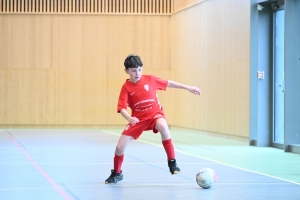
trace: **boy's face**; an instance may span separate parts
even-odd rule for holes
[[[133,68],[125,69],[125,71],[130,77],[129,81],[130,79],[130,81],[135,83],[140,80],[140,79],[142,75],[142,67],[137,67],[139,68]]]

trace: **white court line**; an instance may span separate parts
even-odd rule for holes
[[[32,187],[28,188],[30,187],[26,188],[25,187],[21,188],[0,188],[0,191],[4,191],[15,190],[31,190],[44,189],[48,189],[53,190],[53,187]],[[64,187],[62,187],[60,188],[64,189]]]
[[[128,186],[132,187],[133,186],[163,186],[178,185],[178,186],[194,184],[195,183],[185,183],[179,182],[181,183],[150,183],[142,184],[144,183],[132,184],[112,184],[108,184],[111,186],[122,186],[120,187]],[[20,187],[18,188],[0,188],[0,191],[19,190],[29,190],[46,189],[53,189],[53,187]],[[104,187],[108,187],[106,183],[105,185],[104,182],[102,183],[97,184],[90,186],[73,186],[61,187],[62,189],[67,188],[69,189],[74,188],[95,188]]]
[[[174,183],[170,182],[166,183],[143,183],[141,182],[137,184],[126,183],[116,184],[109,184],[110,186],[115,187],[132,187],[151,186],[164,186],[168,187],[172,185],[173,186],[184,187],[182,186],[196,185],[192,182],[185,182],[187,183],[182,182]],[[224,182],[222,183],[218,182],[214,184],[217,185],[241,185],[245,186],[250,185],[258,185],[263,186],[268,185],[286,185],[291,183],[276,183],[262,182],[258,183],[248,182],[242,183],[238,182]],[[53,187],[17,187],[15,188],[0,188],[0,191],[21,190],[29,190],[48,189],[52,191]],[[101,183],[97,183],[99,184],[94,184],[89,186],[77,185],[79,186],[74,186],[60,187],[63,189],[84,188],[98,188],[103,187],[108,188],[107,184]]]
[[[119,184],[111,184],[109,185],[116,186],[124,187],[128,186],[132,187],[132,186],[136,187],[145,186],[164,186],[169,187],[170,185],[174,186],[178,185],[177,186],[181,187],[185,185],[195,185],[194,182],[190,182],[184,183],[183,182],[177,183],[170,183],[172,182],[166,183],[150,183],[146,182],[148,183],[129,184],[131,183],[122,184],[122,185],[118,183]],[[228,182],[224,183],[216,182],[215,185],[245,185],[243,186],[250,185],[271,185],[290,185],[290,183],[275,183],[263,182],[259,183],[249,182],[242,183],[238,182],[231,182],[233,183]],[[96,187],[104,186],[105,188],[105,185],[100,185]],[[72,186],[71,186],[67,188],[72,188]],[[73,186],[76,187],[81,187],[79,186]],[[95,186],[91,186],[89,187],[94,187]],[[86,186],[88,187],[90,186]]]
[[[114,163],[112,162],[108,163],[38,163],[36,164],[45,165],[110,165]],[[181,163],[180,161],[180,165],[191,165],[208,164],[219,164],[217,163],[207,163],[203,162],[193,163]],[[31,163],[0,163],[0,165],[31,165]],[[134,163],[128,163],[124,162],[123,165],[145,165],[145,163],[138,162]],[[147,164],[158,165],[164,165],[167,163],[148,163],[147,161]]]
[[[175,149],[175,151],[183,154],[199,158],[213,162],[226,166],[227,166],[241,170],[264,176],[280,180],[284,181],[298,185],[300,185],[300,183],[285,179],[281,178],[266,174],[254,171],[239,167],[228,164],[222,162],[207,158],[191,154],[178,150]],[[159,145],[146,141],[142,139],[139,139],[136,141],[146,143],[148,144],[162,148],[163,148],[162,145]],[[103,132],[114,135],[119,136],[120,136],[120,134],[114,133],[109,131],[101,130]]]

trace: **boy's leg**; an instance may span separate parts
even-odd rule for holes
[[[173,146],[171,137],[166,120],[164,118],[160,118],[156,120],[155,129],[158,130],[161,135],[162,142],[164,147],[167,154],[168,160],[175,159],[175,157],[174,146]]]
[[[131,136],[121,135],[117,144],[116,147],[114,159],[114,168],[115,169],[111,170],[111,174],[105,181],[106,184],[111,183],[117,183],[117,182],[122,180],[123,178],[123,174],[121,169],[124,158],[124,153],[126,148],[130,143],[133,139],[133,137]]]
[[[162,141],[162,143],[166,152],[168,160],[168,165],[170,169],[171,174],[175,174],[179,173],[180,169],[178,167],[176,163],[174,147],[172,141],[171,137],[166,120],[163,118],[158,118],[155,125],[155,129],[159,131],[161,135]]]
[[[117,172],[115,173],[120,173],[124,157],[124,153],[126,148],[134,138],[132,136],[122,135],[121,135],[118,142],[116,146],[115,152],[114,163],[114,170]]]

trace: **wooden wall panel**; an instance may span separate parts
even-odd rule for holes
[[[0,48],[4,53],[0,55],[0,110],[0,119],[1,125],[107,125],[125,124],[124,120],[116,111],[117,101],[121,86],[128,76],[124,71],[123,61],[129,53],[139,54],[142,58],[144,63],[144,73],[150,72],[157,74],[170,68],[170,53],[168,36],[169,32],[170,18],[158,16],[116,16],[44,15],[2,15],[0,21],[1,28]]]
[[[183,9],[187,8],[201,2],[207,1],[205,0],[173,0],[173,12],[176,12]]]
[[[244,0],[237,3],[233,0],[215,0],[213,1],[207,1],[172,15],[171,19],[172,37],[172,57],[171,61],[172,71],[172,78],[191,84],[198,85],[202,90],[202,96],[198,98],[176,91],[174,95],[176,98],[174,105],[186,104],[183,106],[177,106],[173,108],[175,116],[182,116],[183,114],[190,117],[178,117],[174,118],[173,125],[182,126],[189,128],[198,129],[214,132],[246,137],[249,135],[249,46],[250,48],[249,39],[250,26],[249,14],[250,10],[248,1]]]

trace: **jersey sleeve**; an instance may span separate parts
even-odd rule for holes
[[[121,89],[118,101],[117,110],[117,111],[119,114],[122,109],[127,109],[128,101],[128,93],[126,87],[123,85]]]
[[[152,76],[152,77],[154,80],[154,82],[156,86],[157,90],[166,90],[166,89],[168,85],[168,81],[157,77],[156,76]]]

